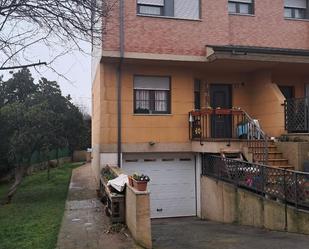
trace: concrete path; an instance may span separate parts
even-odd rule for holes
[[[104,214],[102,205],[96,197],[96,190],[97,188],[90,164],[87,164],[74,170],[72,175],[71,182],[67,199],[65,212],[62,223],[61,229],[58,238],[57,249],[131,249],[136,248],[132,239],[123,233],[109,234],[105,232],[109,230],[110,225],[109,220]]]
[[[265,230],[235,225],[228,225],[200,220],[196,218],[178,218],[174,219],[167,219],[153,220],[152,223],[153,245],[154,249],[305,249],[309,248],[309,236],[280,232],[273,232]]]

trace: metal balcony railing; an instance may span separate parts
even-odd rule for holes
[[[214,141],[220,139],[230,140],[233,139],[241,139],[247,141],[250,151],[253,155],[253,160],[256,162],[262,162],[266,164],[268,163],[268,137],[260,127],[257,121],[253,119],[244,111],[240,109],[203,109],[196,111],[191,111],[189,114],[189,135],[191,140],[196,141]]]

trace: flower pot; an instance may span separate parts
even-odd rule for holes
[[[133,184],[134,188],[135,188],[139,191],[146,191],[147,187],[147,183],[149,182],[145,181],[136,181],[134,178],[133,180]]]
[[[129,185],[133,187],[133,180],[132,176],[128,176]]]

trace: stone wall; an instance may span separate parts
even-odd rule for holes
[[[287,212],[285,212],[285,205],[281,203],[266,199],[251,192],[241,189],[237,189],[234,185],[203,176],[201,179],[201,218],[226,223],[236,223],[242,225],[252,226],[271,230],[292,232],[305,234],[309,234],[309,212],[301,210],[296,210],[295,208],[288,206],[287,208]]]

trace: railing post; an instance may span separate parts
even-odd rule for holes
[[[261,189],[262,196],[263,195],[265,195],[265,172],[264,168],[266,167],[262,166],[261,167],[261,175],[262,179],[261,186],[262,184]]]
[[[236,179],[235,184],[237,188],[239,184],[239,162],[237,162],[236,165]]]
[[[286,178],[286,170],[282,171],[284,172],[284,194],[285,210],[285,231],[287,231],[287,193]]]
[[[309,119],[308,121],[309,116],[309,112],[308,103],[309,97],[306,97],[305,100],[305,120],[306,124],[305,122],[306,125],[305,125],[307,133],[309,130]]]
[[[192,132],[193,134],[192,129],[193,116],[192,118],[190,111],[188,115],[189,125],[189,138],[191,141],[193,137],[192,136]]]
[[[294,188],[295,188],[294,190],[295,192],[294,191],[295,199],[295,206],[297,210],[298,208],[298,177],[297,177],[298,175],[295,171],[294,176],[294,183],[295,181]]]
[[[265,145],[264,150],[264,157],[265,163],[264,164],[268,165],[268,149],[269,151],[268,144],[268,138],[266,137],[264,138],[265,140],[264,147]]]

